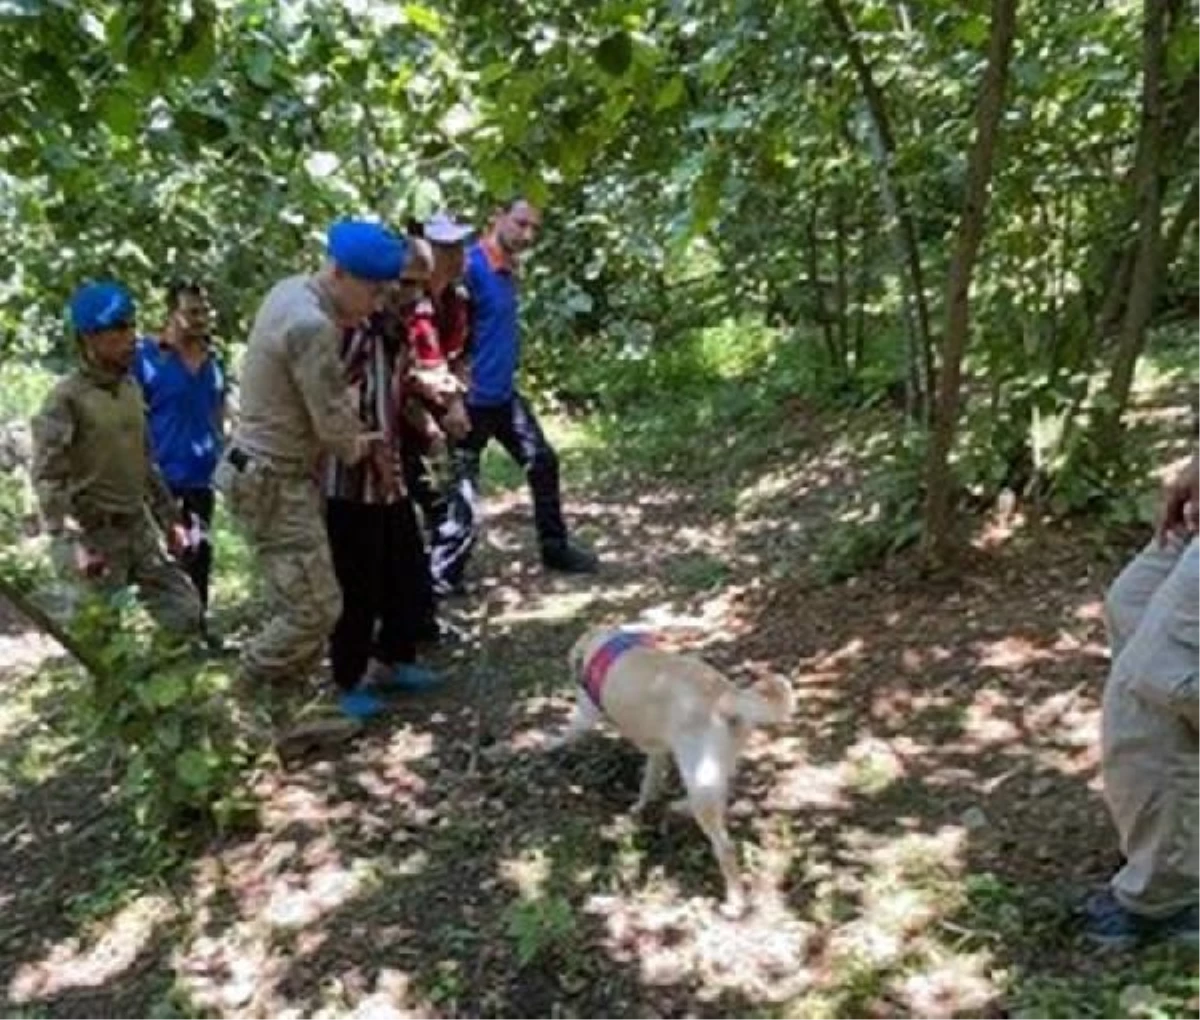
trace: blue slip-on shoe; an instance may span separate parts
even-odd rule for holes
[[[442,681],[434,672],[424,667],[411,663],[404,663],[397,666],[385,682],[386,688],[390,691],[404,693],[423,693],[434,689],[440,685]]]
[[[357,721],[365,721],[384,713],[388,710],[388,705],[383,699],[370,692],[359,689],[341,693],[338,698],[338,705],[344,715]]]

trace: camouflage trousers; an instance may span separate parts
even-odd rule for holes
[[[1200,628],[1198,621],[1198,585],[1200,581],[1200,549],[1196,540],[1175,540],[1165,548],[1153,542],[1128,564],[1107,593],[1106,614],[1113,659],[1103,698],[1101,763],[1105,796],[1126,860],[1111,882],[1114,896],[1126,908],[1148,917],[1159,917],[1196,903],[1198,891],[1198,794],[1197,683]]]
[[[81,584],[106,594],[114,593],[131,585],[136,586],[137,595],[149,614],[164,631],[182,637],[194,637],[201,633],[203,613],[198,593],[187,575],[164,551],[160,534],[147,515],[86,526],[78,541],[103,556],[107,568],[102,576],[81,582],[73,561],[73,545],[63,540],[63,558],[71,561],[57,564],[60,573],[74,584]]]
[[[250,682],[301,680],[320,663],[327,641],[341,613],[342,600],[333,565],[317,487],[310,477],[276,470],[261,461],[251,461],[239,469],[226,458],[217,469],[216,484],[223,494],[229,514],[244,535],[253,553],[266,601],[267,621],[264,627],[243,645],[242,668]]]

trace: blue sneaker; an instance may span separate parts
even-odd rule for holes
[[[424,667],[411,663],[406,663],[398,665],[386,682],[387,688],[392,691],[407,693],[422,693],[433,689],[440,685],[441,680],[435,673]]]
[[[338,700],[339,707],[345,716],[358,721],[365,721],[375,717],[387,711],[388,705],[384,700],[367,691],[361,690],[351,690],[340,694]]]

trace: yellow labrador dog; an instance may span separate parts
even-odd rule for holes
[[[771,677],[742,690],[733,686],[720,672],[698,658],[658,649],[652,631],[596,627],[579,637],[569,655],[572,674],[580,686],[573,716],[566,730],[546,747],[549,751],[574,741],[605,717],[647,756],[640,793],[631,810],[638,814],[660,789],[672,756],[688,795],[671,806],[689,811],[709,838],[725,882],[727,910],[741,911],[744,901],[737,857],[726,828],[726,803],[739,755],[752,727],[781,723],[792,714],[792,692],[783,678]]]

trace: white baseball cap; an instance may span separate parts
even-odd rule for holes
[[[458,223],[448,213],[439,212],[426,221],[423,225],[423,233],[425,238],[432,243],[449,245],[461,243],[474,232],[470,226]]]

